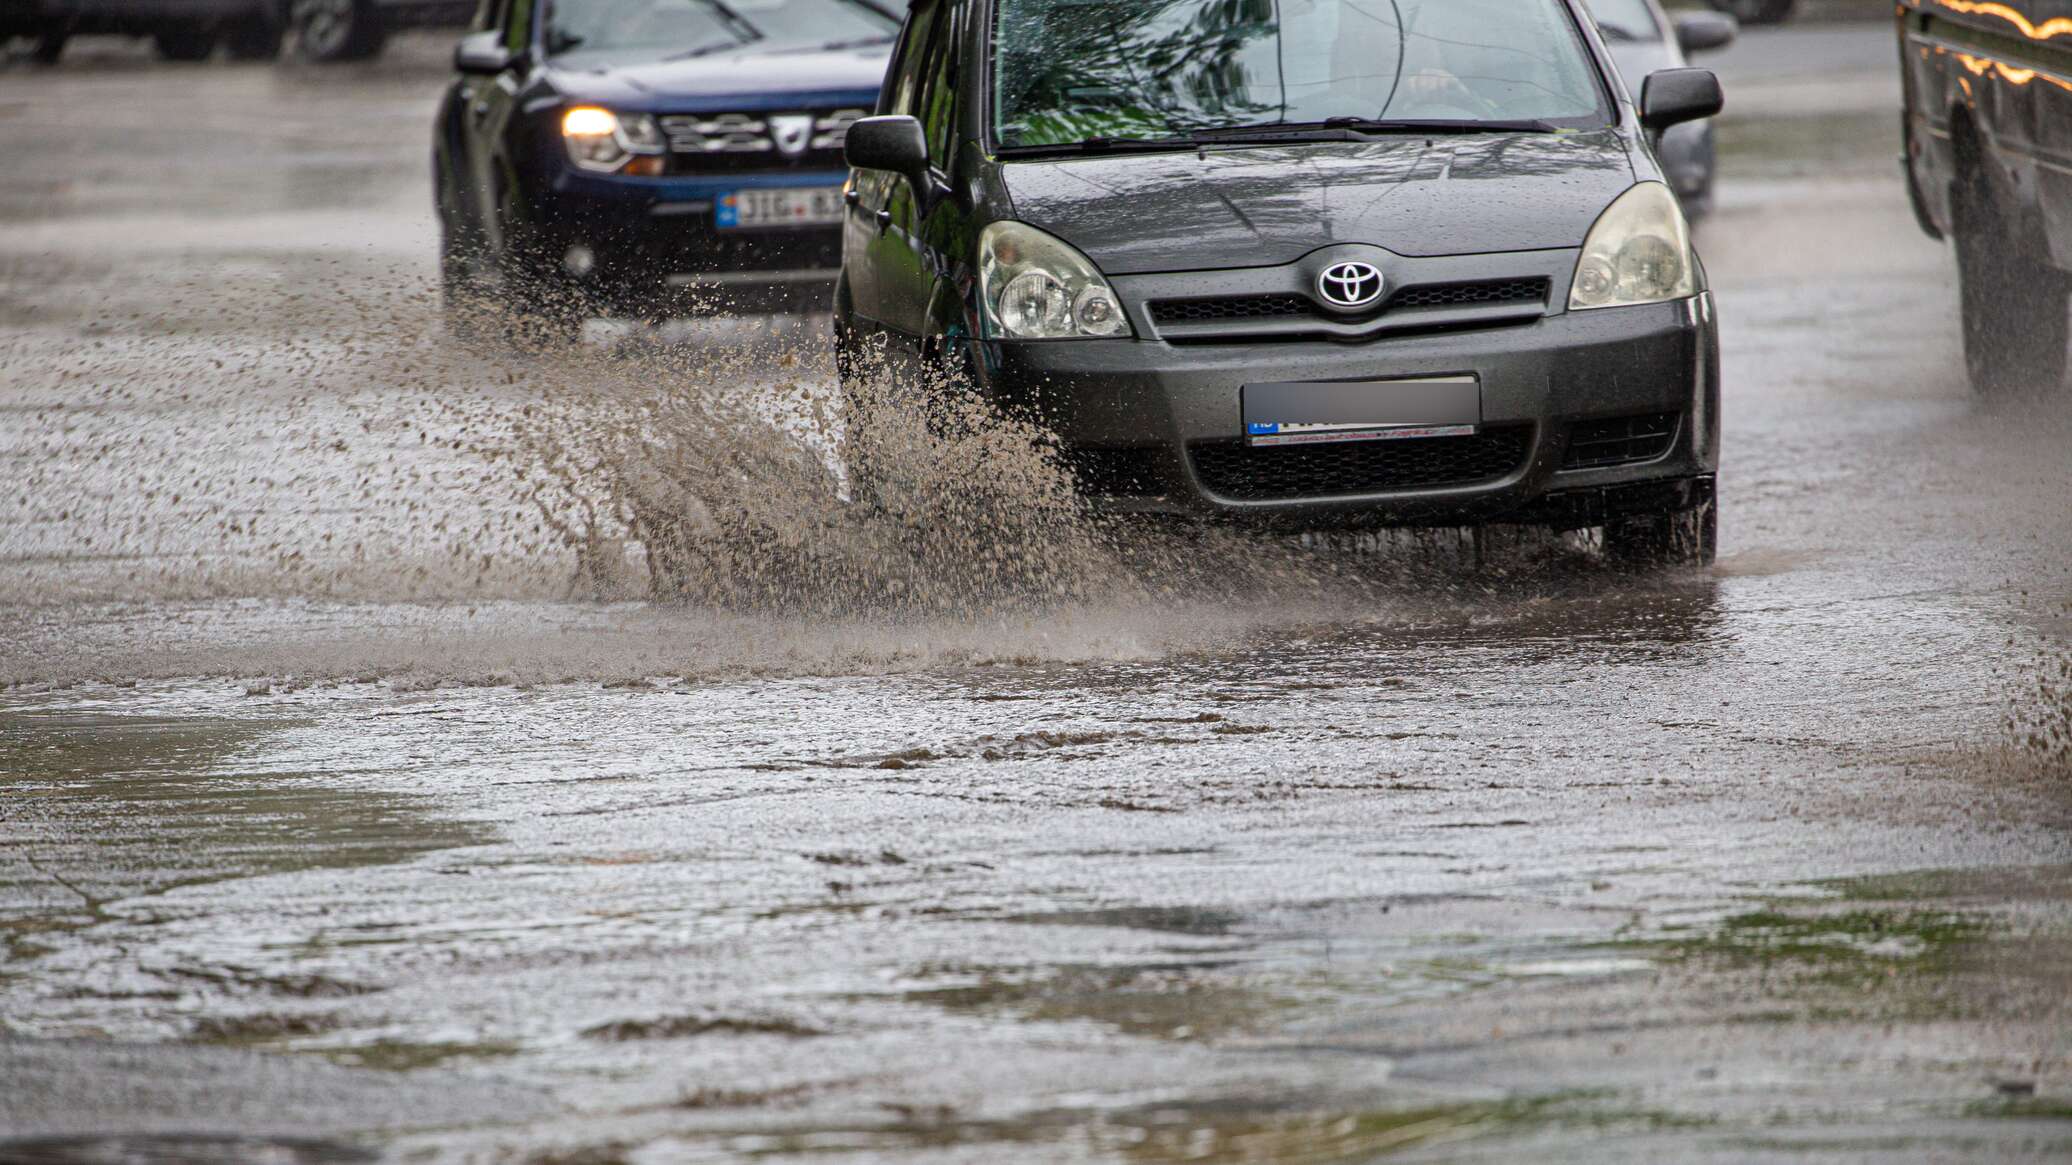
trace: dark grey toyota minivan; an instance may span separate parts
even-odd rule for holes
[[[928,384],[943,367],[1010,414],[1039,420],[1057,439],[1082,491],[1108,508],[1304,526],[1530,524],[1603,531],[1608,553],[1653,561],[1709,562],[1715,546],[1720,387],[1714,307],[1682,213],[1650,146],[1666,127],[1718,113],[1723,99],[1712,73],[1680,69],[1648,77],[1636,102],[1624,89],[1582,0],[913,0],[875,115],[851,128],[843,270],[834,302],[841,368],[852,396],[866,349],[881,349]]]

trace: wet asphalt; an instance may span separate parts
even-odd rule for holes
[[[461,1161],[2019,1161],[2072,1155],[2072,761],[2048,731],[2072,634],[2072,387],[1983,403],[1964,384],[1951,257],[1914,227],[1897,174],[1897,89],[1888,30],[1863,24],[1754,33],[1719,63],[1730,93],[1718,211],[1698,232],[1724,320],[1727,396],[1721,563],[1708,572],[1634,577],[1573,546],[1481,547],[1449,535],[1366,547],[1250,547],[1242,587],[1179,570],[1048,599],[811,615],[781,603],[652,603],[597,473],[588,411],[708,374],[788,432],[782,399],[825,393],[811,327],[699,326],[557,369],[458,352],[436,323],[425,147],[444,45],[416,37],[368,68],[162,67],[117,42],[85,43],[55,71],[0,65],[0,138],[15,163],[0,168],[0,1103],[0,1160]],[[764,453],[733,445],[708,490],[770,493]],[[769,527],[810,538],[838,502],[801,492]],[[1329,578],[1275,567],[1323,553]]]

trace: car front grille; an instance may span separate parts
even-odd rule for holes
[[[1438,284],[1403,288],[1388,299],[1387,310],[1474,306],[1531,302],[1544,304],[1548,299],[1551,280],[1540,278]]]
[[[1564,470],[1599,468],[1641,463],[1658,459],[1668,452],[1678,432],[1679,414],[1671,412],[1650,414],[1582,422],[1572,427],[1562,466]]]
[[[1161,327],[1177,325],[1237,325],[1264,320],[1313,320],[1333,322],[1357,321],[1395,312],[1425,309],[1546,304],[1552,283],[1545,277],[1406,286],[1393,292],[1378,311],[1362,316],[1343,316],[1323,310],[1308,295],[1286,293],[1153,301],[1149,308],[1153,319]]]
[[[842,148],[848,127],[871,112],[860,107],[774,113],[670,114],[657,118],[675,161],[671,169],[682,172],[769,167],[772,163],[841,168]],[[788,116],[810,116],[813,120],[800,150],[788,153],[780,147],[772,120]]]
[[[1189,300],[1162,301],[1151,305],[1154,318],[1158,324],[1204,324],[1243,320],[1310,317],[1316,313],[1314,303],[1302,295],[1285,294]]]
[[[1210,493],[1235,500],[1252,501],[1310,499],[1469,485],[1508,477],[1523,468],[1531,448],[1530,426],[1495,427],[1473,436],[1374,441],[1302,446],[1253,447],[1239,441],[1197,444],[1188,450],[1197,476]]]

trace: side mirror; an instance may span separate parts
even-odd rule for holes
[[[1643,85],[1640,104],[1640,118],[1647,131],[1660,132],[1676,125],[1712,117],[1720,113],[1725,104],[1723,91],[1716,75],[1706,69],[1674,69],[1659,71],[1647,77]]]
[[[455,69],[463,75],[493,76],[504,72],[516,64],[517,56],[504,47],[501,33],[490,30],[471,33],[461,38],[456,46],[453,59]]]
[[[855,122],[847,129],[844,145],[845,160],[854,169],[890,172],[906,177],[917,194],[924,197],[932,192],[925,136],[920,122],[910,115],[869,116]]]
[[[1733,16],[1719,12],[1692,12],[1678,15],[1675,22],[1675,32],[1678,43],[1684,54],[1691,55],[1723,49],[1731,45],[1738,37],[1739,23]]]

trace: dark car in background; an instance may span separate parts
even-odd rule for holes
[[[2072,299],[2072,0],[2004,0],[1991,4],[1929,0],[1904,0],[1898,10],[1905,106],[1905,156],[1908,187],[1921,226],[1931,237],[1953,239],[1960,282],[1964,347],[1970,380],[1984,394],[2061,386],[2068,362],[2068,299]]]
[[[298,57],[328,63],[364,59],[378,54],[391,32],[408,27],[464,25],[475,12],[475,0],[0,0],[0,35],[33,39],[35,60],[55,63],[74,35],[118,35],[149,38],[162,58],[183,61],[207,60],[220,47],[232,59],[272,59],[291,33]]]
[[[873,400],[954,380],[1050,430],[1083,491],[1111,510],[1296,527],[1508,523],[1599,529],[1616,558],[1709,562],[1715,547],[1720,382],[1714,307],[1679,204],[1649,146],[1649,134],[1720,111],[1719,82],[1705,70],[1655,72],[1630,101],[1582,0],[1308,0],[915,0],[876,116],[851,128],[847,156],[858,169],[836,302],[837,362],[861,439],[849,437],[853,490],[867,502],[889,496],[868,438]]]
[[[1785,22],[1796,12],[1797,0],[1706,0],[1711,7],[1734,17],[1743,24],[1773,24]]]
[[[840,262],[845,132],[873,109],[899,19],[890,9],[861,0],[501,0],[456,49],[457,78],[438,110],[434,170],[448,302],[460,322],[490,301],[520,331],[564,338],[594,315],[665,316],[700,307],[749,312],[825,308]]]
[[[1730,46],[1739,32],[1735,18],[1712,12],[1680,12],[1673,19],[1656,0],[1590,0],[1590,6],[1621,75],[1635,92],[1653,72],[1688,67],[1690,56]],[[1711,210],[1716,168],[1716,132],[1710,119],[1671,127],[1656,142],[1656,153],[1689,214],[1697,219]]]

